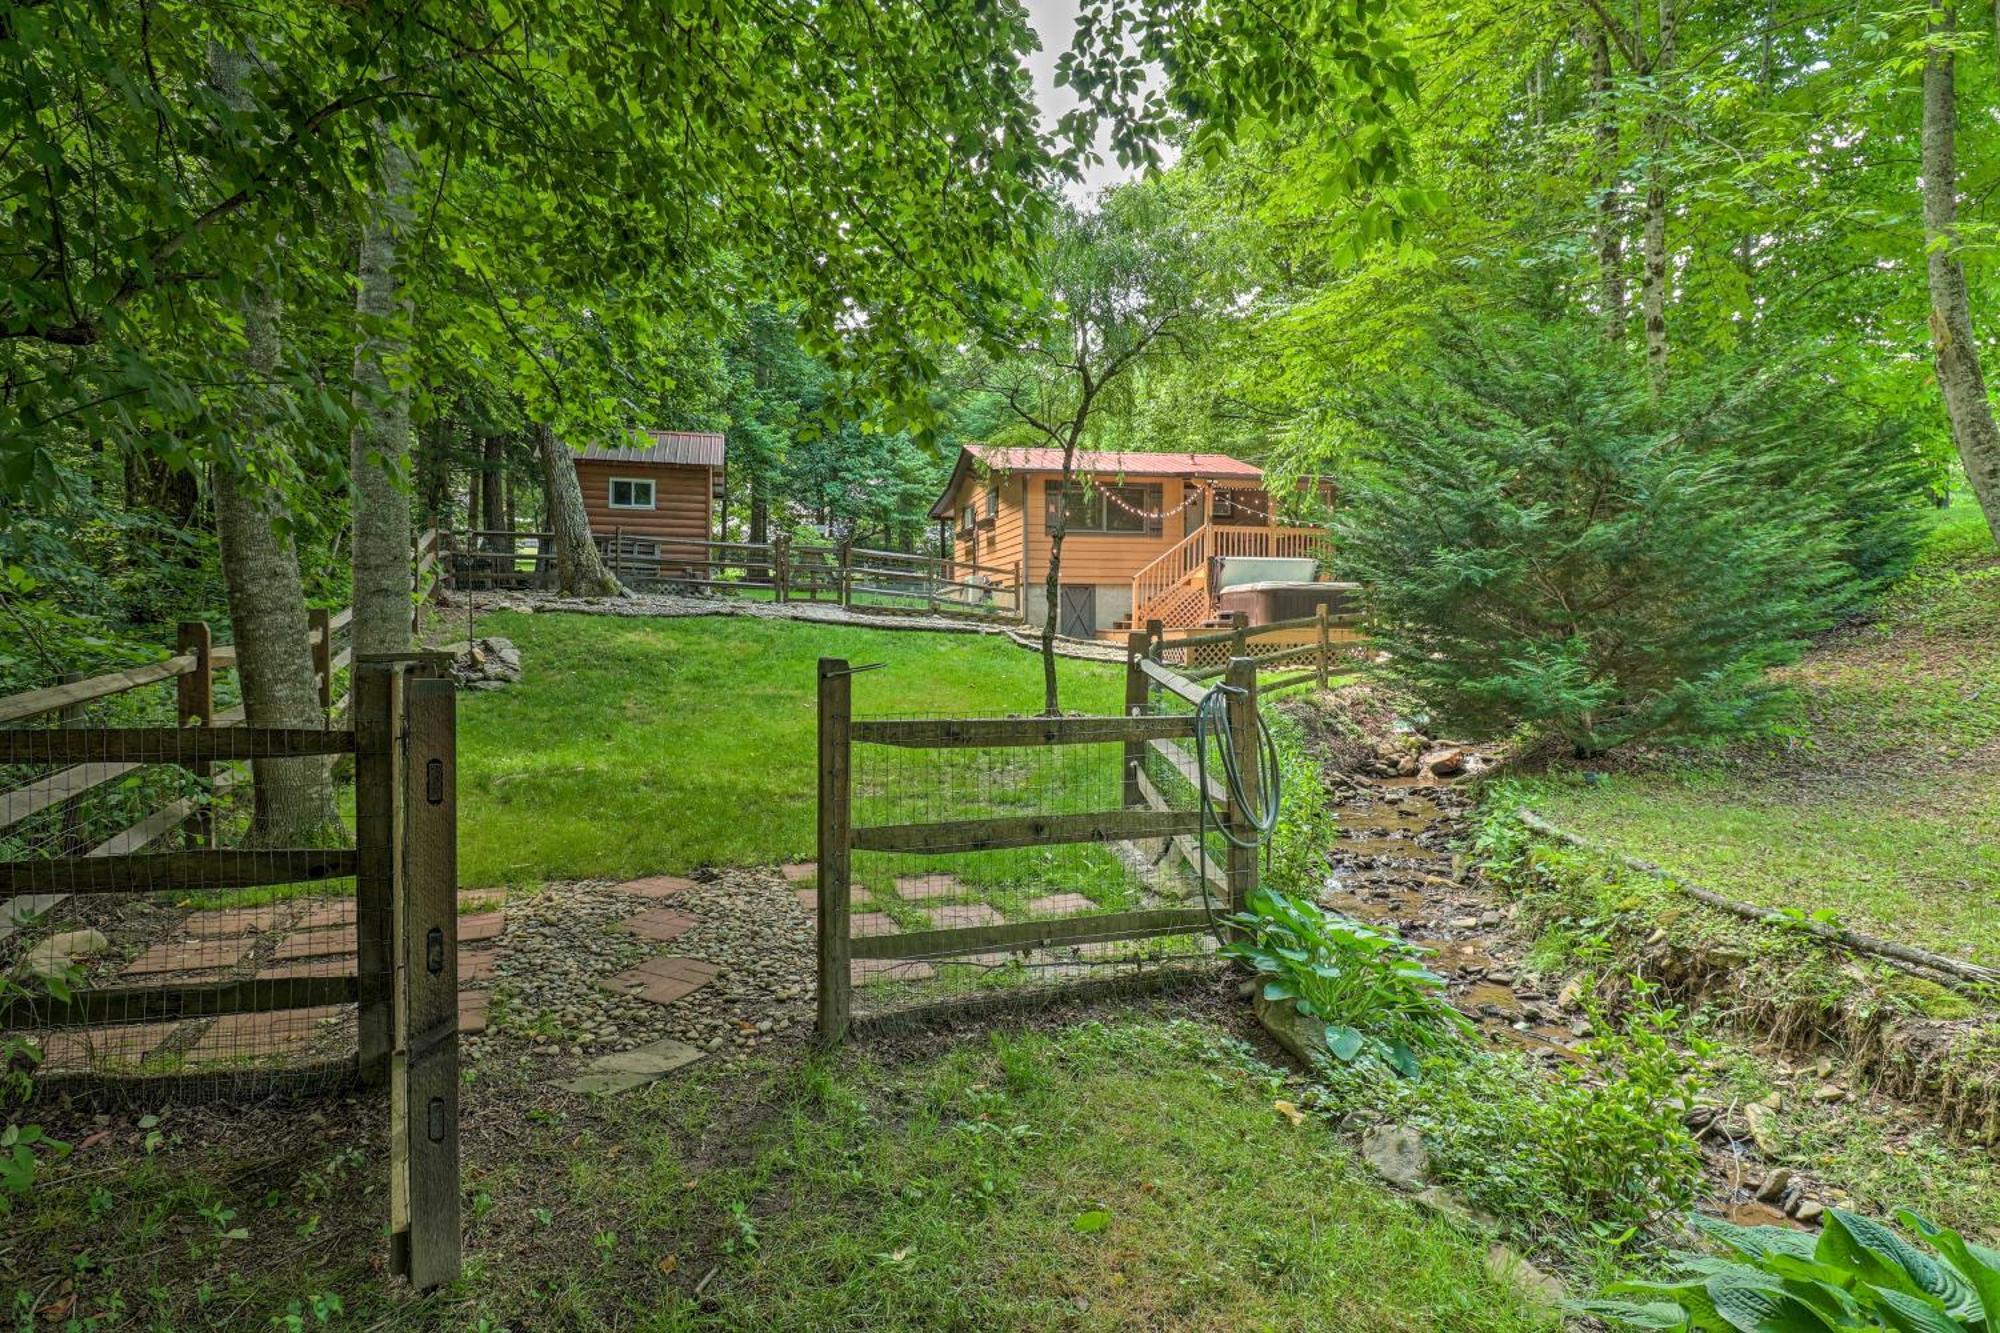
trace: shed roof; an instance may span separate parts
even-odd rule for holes
[[[725,436],[717,432],[692,432],[657,430],[642,431],[651,442],[649,447],[625,447],[591,444],[576,452],[579,459],[612,461],[630,463],[721,467],[725,462]]]
[[[1224,454],[1187,451],[1151,452],[1077,450],[1072,461],[1074,473],[1102,478],[1108,476],[1198,478],[1258,482],[1264,477],[1261,468]],[[962,450],[941,497],[932,507],[931,516],[941,518],[950,516],[950,500],[973,462],[996,472],[1061,472],[1063,451],[1058,448],[967,445]]]

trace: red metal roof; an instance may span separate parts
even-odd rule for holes
[[[657,430],[642,431],[653,443],[647,448],[588,445],[578,452],[578,458],[622,462],[722,467],[725,455],[725,435],[715,432],[692,432]]]
[[[1077,450],[1073,458],[1073,472],[1094,477],[1191,477],[1259,482],[1263,476],[1262,469],[1221,453],[1102,451]],[[963,448],[942,495],[932,508],[931,516],[941,518],[950,516],[950,502],[970,464],[976,462],[994,472],[1062,472],[1062,449],[1051,447],[1018,447],[968,445]]]
[[[1231,478],[1259,481],[1264,473],[1257,467],[1220,453],[1101,451],[1077,450],[1073,460],[1074,471],[1102,477],[1108,475]],[[1062,468],[1062,450],[1051,447],[1012,447],[968,445],[964,451],[990,469],[1000,471],[1037,471],[1060,472]]]

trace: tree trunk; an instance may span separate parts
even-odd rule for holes
[[[501,436],[491,436],[483,440],[481,482],[484,525],[489,530],[501,529],[505,522],[505,507],[503,477],[505,464],[504,441]],[[490,535],[485,543],[488,549],[497,551],[505,549],[503,539]]]
[[[1600,195],[1598,202],[1595,240],[1600,270],[1600,293],[1607,339],[1615,343],[1623,340],[1626,328],[1626,299],[1623,268],[1623,211],[1619,196],[1619,126],[1613,96],[1613,66],[1609,40],[1602,28],[1593,25],[1586,34],[1590,50],[1592,90],[1595,107]]]
[[[1063,447],[1063,461],[1058,498],[1049,528],[1049,564],[1045,582],[1046,607],[1041,639],[1044,675],[1045,715],[1059,715],[1059,691],[1054,646],[1060,608],[1060,568],[1067,521],[1067,501],[1079,431],[1072,430]],[[1032,496],[1025,502],[1032,505]]]
[[[1647,187],[1643,233],[1642,317],[1645,331],[1649,385],[1656,396],[1666,383],[1668,370],[1668,333],[1665,313],[1668,262],[1666,237],[1667,197],[1664,159],[1671,140],[1672,120],[1658,104],[1647,116],[1650,157],[1647,169]],[[1659,0],[1660,29],[1656,51],[1650,64],[1651,94],[1657,100],[1666,97],[1665,83],[1672,73],[1676,51],[1676,15],[1673,0]]]
[[[1987,392],[1972,326],[1968,286],[1957,248],[1956,219],[1956,122],[1954,57],[1948,46],[1934,42],[1928,50],[1923,77],[1922,177],[1935,368],[1955,444],[1995,541],[2000,544],[2000,434]],[[1948,4],[1932,10],[1932,37],[1950,37],[1954,23]]]
[[[380,123],[374,128],[382,153],[382,176],[375,206],[363,230],[359,254],[356,307],[364,332],[354,358],[354,424],[350,440],[350,482],[353,511],[353,615],[351,640],[355,654],[407,653],[411,647],[413,582],[410,501],[407,479],[411,439],[409,399],[390,363],[407,360],[408,299],[398,295],[395,268],[399,243],[408,221],[408,156]]]
[[[247,726],[315,728],[325,726],[312,667],[304,593],[296,551],[289,534],[279,529],[277,496],[260,481],[226,466],[215,469],[214,500],[221,566]],[[313,846],[335,841],[340,831],[327,761],[322,757],[253,760],[253,815],[246,843],[253,846]],[[269,401],[279,361],[279,301],[268,289],[256,289],[246,302],[243,411],[240,426],[243,457],[252,458],[280,443],[259,438],[277,415]],[[240,56],[212,45],[209,52],[212,82],[223,100],[239,110],[248,106],[241,79],[247,62]]]
[[[606,568],[592,540],[578,478],[570,451],[557,440],[551,428],[539,422],[533,427],[549,508],[546,527],[554,534],[559,590],[567,596],[627,597],[632,596]]]

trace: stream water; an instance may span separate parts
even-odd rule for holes
[[[1468,799],[1450,783],[1428,778],[1358,779],[1340,776],[1346,794],[1334,806],[1339,835],[1327,855],[1328,872],[1320,896],[1321,905],[1361,920],[1393,927],[1403,938],[1432,951],[1431,968],[1447,980],[1449,1001],[1476,1024],[1491,1045],[1515,1048],[1531,1059],[1552,1066],[1579,1059],[1575,1046],[1590,1035],[1587,1020],[1541,989],[1518,965],[1519,950],[1508,930],[1510,912],[1455,849]],[[1752,1197],[1762,1171],[1747,1159],[1742,1142],[1724,1136],[1701,1139],[1709,1182],[1703,1209],[1743,1224],[1799,1226],[1779,1209]]]

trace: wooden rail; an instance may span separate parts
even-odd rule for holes
[[[1207,905],[1112,911],[1084,910],[1029,920],[990,919],[984,924],[855,937],[851,929],[852,853],[859,852],[923,856],[955,856],[1068,844],[1117,844],[1152,862],[1176,852],[1238,907],[1256,882],[1256,856],[1233,845],[1219,868],[1203,846],[1204,830],[1220,826],[1253,845],[1246,810],[1231,804],[1227,785],[1213,778],[1206,783],[1183,743],[1196,735],[1195,716],[1183,708],[1155,711],[1150,701],[1157,688],[1184,705],[1201,701],[1209,692],[1144,654],[1145,635],[1132,635],[1123,716],[854,720],[849,665],[838,658],[819,662],[818,1038],[835,1043],[852,1031],[853,963],[948,959],[1196,933],[1213,925]],[[1098,745],[1117,747],[1124,808],[1083,813],[1047,813],[855,826],[852,817],[852,747],[857,744],[924,749]],[[1239,767],[1255,759],[1256,687],[1253,665],[1242,659],[1231,666],[1230,731]],[[1174,809],[1145,770],[1146,758],[1157,753],[1205,797],[1195,809]],[[940,1014],[991,1000],[985,995],[938,997],[925,1008]],[[1157,855],[1140,844],[1162,843]],[[1050,902],[1077,902],[1074,893]]]
[[[783,536],[764,542],[649,536],[615,529],[592,536],[610,572],[625,582],[719,591],[769,592],[777,602],[834,600],[849,606],[856,595],[917,603],[934,612],[1020,618],[1022,610],[1019,566],[989,566],[916,552],[895,552],[846,544],[806,544]],[[552,588],[556,562],[553,533],[473,530],[440,536],[441,559],[452,586],[463,588]]]

